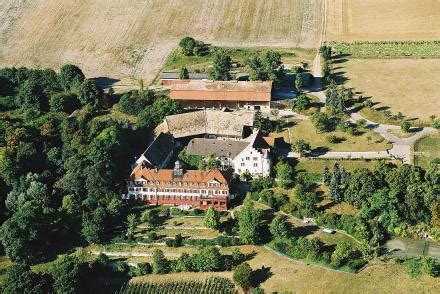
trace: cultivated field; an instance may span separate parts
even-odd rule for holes
[[[0,66],[35,66],[59,68],[63,63],[74,63],[80,66],[88,77],[133,78],[153,79],[160,68],[165,58],[178,43],[179,39],[187,34],[206,42],[220,45],[239,46],[314,47],[319,44],[322,0],[244,1],[227,0],[155,1],[117,1],[91,0],[75,1],[63,0],[31,1],[19,0],[15,1],[0,0],[0,40],[2,44],[0,51]]]
[[[431,40],[440,39],[440,1],[436,0],[367,0],[332,0],[326,2],[326,21],[325,40],[343,41],[366,40],[374,41],[381,40]]]
[[[346,86],[354,88],[356,92],[360,92],[365,97],[371,97],[372,101],[380,103],[373,108],[388,109],[395,115],[398,111],[409,118],[417,118],[429,125],[431,115],[440,116],[440,79],[437,73],[440,73],[440,59],[423,59],[409,58],[407,59],[350,59],[344,62],[335,64],[335,72],[341,81],[346,81]]]

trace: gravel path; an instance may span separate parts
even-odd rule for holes
[[[389,151],[365,152],[329,152],[315,156],[319,158],[333,158],[335,159],[342,158],[346,159],[351,158],[366,158],[370,159],[393,158],[401,159],[404,163],[411,163],[411,146],[419,139],[425,136],[439,132],[436,129],[429,127],[422,128],[416,131],[413,136],[406,138],[400,138],[390,133],[391,130],[400,130],[400,126],[376,123],[365,118],[359,112],[349,112],[350,120],[355,123],[360,120],[365,120],[368,128],[375,132],[391,143],[393,146]],[[315,87],[306,93],[317,97],[322,104],[325,105],[325,95],[324,91],[318,90]],[[324,107],[322,107],[320,111],[324,111]]]

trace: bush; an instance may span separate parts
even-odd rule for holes
[[[338,242],[336,246],[335,250],[332,254],[331,258],[332,264],[339,267],[350,261],[350,259],[352,255],[352,249],[351,245],[345,242]]]
[[[426,257],[424,260],[423,265],[424,272],[431,276],[435,277],[439,277],[440,275],[440,263],[430,257]]]
[[[294,109],[299,111],[303,111],[309,108],[310,106],[310,100],[306,95],[302,94],[295,98],[295,99],[293,102],[293,107]]]
[[[187,36],[180,40],[179,44],[179,48],[180,46],[182,52],[185,56],[189,56],[193,55],[193,51],[195,46],[196,46],[196,42],[194,38]]]
[[[241,245],[240,239],[236,237],[217,236],[219,237],[217,237],[213,239],[187,239],[184,241],[186,245],[199,246],[216,246],[227,247]]]
[[[354,270],[357,271],[361,269],[361,268],[368,262],[362,259],[356,259],[348,262],[348,264],[347,264],[349,268]]]
[[[8,96],[4,97],[0,96],[0,111],[10,110],[16,108],[15,97],[11,96]]]
[[[167,239],[165,242],[165,244],[169,247],[181,247],[183,244],[183,239],[181,235],[182,234],[179,234],[175,235],[174,239]]]
[[[407,132],[409,132],[411,127],[410,123],[407,121],[403,121],[405,122],[402,122],[400,126],[402,131]]]
[[[234,270],[233,275],[233,279],[235,283],[242,287],[245,287],[250,285],[252,276],[252,269],[248,263],[244,262],[237,266]]]
[[[339,137],[335,135],[330,135],[326,137],[326,139],[329,143],[333,144],[337,144],[345,140],[345,138],[343,137]]]

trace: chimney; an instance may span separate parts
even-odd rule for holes
[[[183,168],[182,170],[180,162],[178,159],[175,163],[175,166],[173,170],[173,176],[176,177],[183,177]]]

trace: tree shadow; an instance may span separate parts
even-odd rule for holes
[[[257,253],[258,252],[252,251],[251,253],[245,254],[245,256],[244,260],[247,261],[251,260],[256,257]]]
[[[338,59],[333,59],[332,64],[339,64],[347,62],[349,60],[346,58],[336,58]]]
[[[327,203],[323,205],[319,206],[319,210],[322,211],[324,211],[336,205],[336,203],[332,202],[328,202],[330,203]]]
[[[331,75],[332,79],[339,85],[341,85],[348,81],[350,79],[345,76],[346,74],[346,72],[344,71],[341,71],[337,72],[333,72]]]
[[[307,225],[309,226],[305,226],[295,227],[293,228],[292,233],[295,237],[304,237],[310,235],[319,230],[319,227],[315,225]]]
[[[317,156],[322,155],[328,152],[330,149],[326,147],[321,147],[323,146],[315,148],[311,151],[312,155]]]
[[[270,271],[271,267],[265,267],[263,264],[262,268],[257,269],[253,271],[252,276],[252,281],[251,283],[253,287],[259,287],[260,284],[264,282],[274,274]]]
[[[374,109],[377,111],[381,111],[388,110],[391,108],[388,106],[382,106]]]
[[[116,79],[107,77],[96,77],[94,78],[91,79],[97,82],[96,83],[101,87],[104,88],[109,88],[113,86],[116,83],[120,81],[120,79]]]
[[[346,54],[340,54],[334,55],[330,58],[333,60],[342,59],[348,57],[352,56],[351,55],[351,54],[344,53]]]

